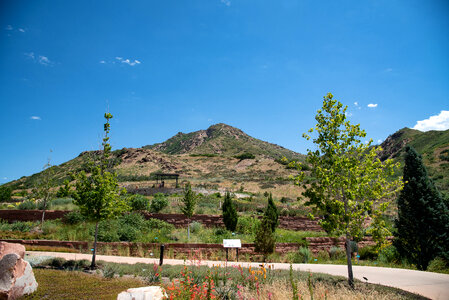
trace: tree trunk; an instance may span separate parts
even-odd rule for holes
[[[351,252],[351,245],[349,235],[347,235],[346,238],[345,244],[347,261],[348,271],[348,283],[351,288],[354,289],[354,283],[352,267]]]
[[[43,207],[43,209],[41,221],[41,229],[42,229],[45,217],[46,208],[48,199],[46,198],[44,198]]]
[[[188,220],[188,243],[190,240],[190,220]]]
[[[98,221],[96,222],[95,233],[94,242],[93,253],[91,265],[91,269],[95,269],[96,265],[95,264],[96,252],[97,242],[98,226]]]

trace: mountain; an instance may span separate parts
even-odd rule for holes
[[[388,137],[380,146],[384,149],[380,155],[382,159],[392,158],[401,162],[403,162],[402,154],[405,152],[403,150],[407,144],[414,147],[416,151],[422,155],[423,161],[427,168],[430,176],[434,181],[440,191],[449,196],[449,130],[443,131],[431,131],[423,132],[416,130],[407,128],[403,128]]]
[[[126,186],[152,186],[155,182],[154,173],[176,173],[180,175],[180,182],[189,181],[196,187],[203,187],[211,189],[224,188],[235,191],[243,189],[252,192],[268,191],[277,196],[295,197],[299,196],[299,189],[293,185],[289,177],[298,174],[296,170],[289,169],[278,161],[284,156],[291,160],[303,160],[304,156],[300,154],[277,145],[259,140],[248,135],[241,130],[225,124],[216,124],[207,129],[185,134],[179,133],[162,143],[136,148],[124,148],[112,152],[111,159],[121,185]],[[15,190],[30,189],[41,179],[43,175],[51,173],[55,183],[60,186],[65,179],[70,179],[69,174],[89,169],[89,161],[97,161],[102,151],[87,151],[82,153],[77,157],[60,165],[30,176],[26,176],[6,184]],[[235,156],[246,153],[254,155],[254,159],[240,159]]]
[[[196,154],[200,155],[211,154],[216,154],[226,156],[234,156],[246,153],[250,153],[257,156],[263,156],[278,159],[285,157],[291,160],[303,160],[304,156],[300,154],[287,149],[278,145],[259,140],[248,135],[240,129],[221,123],[210,126],[207,130],[201,130],[189,133],[184,133],[180,132],[164,142],[145,146],[142,148],[155,150],[169,154]]]

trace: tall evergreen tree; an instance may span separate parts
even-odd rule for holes
[[[188,240],[190,240],[190,220],[194,214],[195,208],[197,201],[197,195],[192,191],[190,183],[187,183],[184,190],[184,196],[182,200],[183,204],[181,208],[182,213],[187,217],[188,223]]]
[[[229,192],[226,192],[223,205],[222,206],[223,217],[223,221],[227,230],[232,231],[232,232],[236,230],[237,222],[238,224],[238,218],[237,211],[232,201],[231,196]]]
[[[270,225],[272,232],[275,232],[275,229],[278,227],[279,223],[279,213],[277,208],[273,200],[271,192],[268,197],[268,205],[264,214],[264,219],[265,217],[268,221]]]
[[[429,177],[420,155],[411,147],[406,147],[405,163],[403,175],[404,187],[397,201],[398,205],[398,218],[395,223],[396,227],[396,233],[394,241],[394,245],[402,256],[406,258],[409,262],[415,264],[419,270],[426,270],[429,262],[438,255],[448,258],[449,250],[449,213],[441,195],[438,191]]]

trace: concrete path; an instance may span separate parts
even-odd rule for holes
[[[449,275],[436,273],[404,269],[387,268],[363,266],[353,266],[354,277],[364,282],[366,277],[369,283],[374,283],[394,287],[433,299],[438,300],[449,300]],[[303,264],[293,264],[294,270],[309,271],[347,277],[347,265]],[[101,260],[109,262],[135,264],[136,263],[159,263],[159,259],[116,256],[97,255],[97,260]],[[26,256],[41,256],[62,257],[68,260],[69,259],[79,260],[84,259],[91,260],[91,255],[87,254],[69,253],[28,251]],[[257,267],[261,263],[235,262],[228,262],[228,266],[239,265],[243,267]],[[183,265],[185,260],[165,259],[163,264],[176,265]],[[270,263],[276,269],[289,269],[290,264],[282,263]],[[224,262],[214,261],[200,261],[201,265],[220,265],[224,266]],[[194,263],[198,265],[198,261],[194,262],[186,261],[186,264]]]

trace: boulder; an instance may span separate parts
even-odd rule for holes
[[[0,242],[0,300],[7,299],[17,299],[23,295],[32,293],[36,290],[38,285],[36,281],[30,264],[23,259],[25,254],[25,247],[19,244],[15,244],[3,242]]]
[[[165,293],[164,289],[159,286],[146,286],[148,287],[135,288],[131,288],[125,291],[120,293],[117,297],[117,300],[160,300],[166,298],[167,298],[167,294]]]

